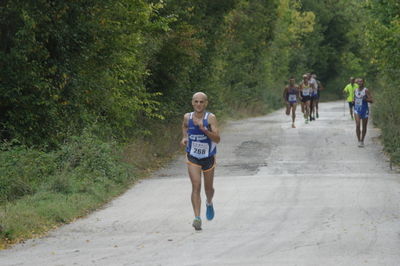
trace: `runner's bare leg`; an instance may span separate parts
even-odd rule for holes
[[[358,141],[361,141],[361,138],[360,133],[361,135],[360,128],[360,119],[359,115],[355,114],[356,131],[356,136],[357,134]]]
[[[200,196],[201,188],[201,167],[196,165],[188,164],[188,170],[189,176],[191,180],[192,186],[191,200],[195,217],[200,216],[201,202],[201,194]]]
[[[215,190],[213,186],[214,176],[214,168],[210,170],[203,172],[204,178],[204,182],[205,192],[207,199],[207,203],[212,203],[212,201],[214,194]]]
[[[366,118],[362,120],[362,134],[361,141],[364,141],[365,135],[366,137],[367,129],[368,118]]]

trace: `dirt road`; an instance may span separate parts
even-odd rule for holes
[[[217,216],[210,222],[203,220],[203,231],[195,232],[191,226],[193,216],[190,201],[190,182],[187,177],[183,156],[164,169],[154,174],[154,178],[143,181],[101,210],[83,219],[54,231],[42,239],[32,240],[0,253],[0,265],[275,265],[400,265],[400,174],[391,171],[378,142],[379,131],[370,125],[364,148],[357,148],[354,123],[344,111],[343,102],[321,103],[320,119],[307,125],[300,118],[296,129],[290,128],[290,119],[280,110],[267,116],[232,122],[225,127],[218,151],[214,202]]]

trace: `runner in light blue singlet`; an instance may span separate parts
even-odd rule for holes
[[[367,95],[367,88],[363,88],[362,90],[356,89],[354,93],[354,112],[362,119],[368,118],[369,114],[369,108],[367,100],[366,101]]]
[[[369,110],[368,103],[372,103],[373,101],[371,94],[368,89],[364,85],[364,80],[360,78],[357,81],[359,87],[355,89],[354,94],[354,114],[356,125],[356,134],[358,141],[358,147],[364,147],[364,141],[367,130],[368,119],[369,115]],[[361,130],[361,123],[362,125],[362,133]]]

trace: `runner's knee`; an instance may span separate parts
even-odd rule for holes
[[[197,183],[192,183],[192,192],[200,194],[201,190],[201,183],[199,183],[195,182]]]
[[[206,194],[209,194],[214,193],[214,188],[211,186],[205,186],[205,190]]]

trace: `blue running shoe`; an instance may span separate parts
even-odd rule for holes
[[[202,223],[201,218],[199,217],[195,217],[195,219],[193,221],[192,226],[196,229],[194,230],[199,231],[203,229],[201,227]]]
[[[208,204],[207,202],[206,207],[206,214],[207,220],[212,220],[214,217],[214,213],[215,215],[214,211],[213,204]]]

